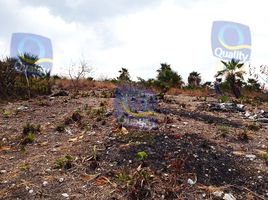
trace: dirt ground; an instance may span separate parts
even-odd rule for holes
[[[0,127],[0,199],[97,199],[101,200],[132,199],[224,199],[228,200],[239,199],[268,199],[268,167],[263,157],[268,149],[268,123],[255,123],[251,120],[243,117],[243,113],[235,112],[229,112],[207,111],[206,104],[218,101],[210,96],[205,100],[183,95],[173,96],[168,96],[163,100],[158,100],[158,110],[157,119],[159,128],[155,130],[141,130],[118,127],[114,114],[113,98],[107,98],[103,91],[88,91],[76,96],[39,97],[28,101],[18,101],[1,104]],[[34,124],[36,128],[28,128],[33,132],[34,138],[25,139],[28,135],[26,124]],[[257,107],[247,105],[247,110],[268,109],[262,106]],[[137,158],[137,152],[146,152],[144,159]]]

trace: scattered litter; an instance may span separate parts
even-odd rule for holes
[[[229,103],[210,103],[212,104],[208,104],[209,110],[211,111],[215,111],[232,112],[245,112],[244,108],[245,106],[241,104]]]
[[[66,198],[69,198],[69,195],[67,193],[63,193],[62,196]]]
[[[247,157],[245,158],[249,158],[251,161],[255,159],[256,157],[256,155],[250,154],[249,154],[245,156]]]
[[[226,192],[223,197],[224,200],[236,200],[236,198],[230,193],[227,194]]]
[[[114,114],[112,113],[114,112],[110,111],[104,114],[106,115],[104,116],[108,117]]]
[[[214,196],[218,197],[222,197],[222,196],[224,192],[222,191],[216,191],[212,193]]]
[[[16,109],[20,111],[26,110],[29,108],[26,106],[21,106]]]
[[[254,113],[250,113],[249,111],[245,111],[247,112],[243,115],[247,118],[253,120],[255,120],[262,123],[268,123],[268,112],[263,110],[258,111],[260,112]]]
[[[188,184],[190,185],[194,185],[196,183],[196,179],[194,182],[193,180],[189,178],[187,181]]]

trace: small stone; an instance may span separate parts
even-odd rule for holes
[[[42,185],[45,187],[49,184],[48,183],[47,181],[44,181]]]
[[[258,176],[258,179],[262,179],[263,177],[262,176]]]
[[[32,194],[33,193],[33,189],[29,190],[29,193]]]
[[[63,193],[62,196],[66,198],[70,197],[69,196],[67,193]]]
[[[47,172],[51,172],[51,169],[49,168],[45,170]]]
[[[61,184],[64,180],[64,178],[60,178],[59,181]]]

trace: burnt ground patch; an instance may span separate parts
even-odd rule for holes
[[[177,110],[165,108],[165,109],[160,110],[159,109],[160,113],[167,114],[173,114],[178,116],[192,119],[205,122],[211,124],[224,125],[231,126],[237,128],[243,127],[243,124],[220,117],[213,116],[206,114],[198,112],[194,112],[186,110]]]
[[[183,184],[185,180],[183,180],[184,174],[196,174],[197,180],[197,184],[203,184],[208,186],[212,185],[218,187],[226,185],[232,185],[246,187],[260,195],[264,195],[267,188],[268,178],[267,174],[259,174],[255,169],[250,167],[250,161],[233,155],[231,149],[221,149],[215,144],[203,138],[196,134],[192,134],[184,135],[178,139],[174,135],[167,133],[164,134],[159,132],[135,132],[132,139],[131,134],[117,137],[106,144],[111,153],[102,158],[102,159],[117,163],[117,168],[137,168],[140,163],[135,158],[137,152],[144,151],[148,153],[148,158],[145,159],[145,167],[148,167],[153,170],[156,174],[163,173],[176,173],[177,180],[177,184]],[[257,177],[259,176],[263,177],[260,179]]]

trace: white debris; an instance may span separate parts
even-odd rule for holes
[[[218,197],[222,197],[222,196],[224,192],[222,191],[216,191],[212,193],[214,196]]]
[[[198,180],[193,180],[189,178],[187,181],[188,184],[190,185],[194,185],[197,181]]]
[[[61,184],[64,180],[64,178],[60,178],[59,181]]]
[[[251,115],[252,114],[248,111],[245,112],[245,117],[250,117]]]
[[[2,170],[1,169],[0,174],[3,174],[7,172],[6,170]]]
[[[245,156],[247,157],[245,158],[249,158],[251,161],[255,159],[256,157],[256,155],[250,154],[249,154]]]
[[[16,109],[22,111],[28,109],[28,107],[26,106],[21,106]]]
[[[48,183],[47,181],[44,181],[42,185],[45,187],[49,184]]]
[[[225,193],[223,199],[226,200],[236,200],[236,198],[230,193],[226,194],[228,193]]]
[[[62,196],[66,198],[69,198],[69,195],[67,193],[63,193]]]
[[[33,193],[33,189],[29,190],[29,193],[32,194]]]

